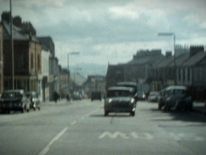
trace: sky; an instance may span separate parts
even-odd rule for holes
[[[176,44],[189,45],[193,44],[197,45],[201,44],[206,45],[206,0],[13,0],[13,16],[20,15],[24,21],[30,21],[36,29],[38,36],[51,36],[55,44],[55,49],[59,62],[63,66],[67,66],[67,54],[69,53],[69,62],[70,66],[78,66],[78,68],[83,68],[86,66],[93,66],[92,71],[98,73],[103,70],[97,67],[101,66],[106,72],[107,65],[110,64],[124,63],[130,61],[138,49],[147,49],[160,48],[164,51],[173,50],[173,38],[170,36],[158,36],[158,32],[171,32],[175,34],[176,38]],[[9,10],[9,0],[0,0],[0,12],[7,11]],[[72,55],[73,52],[78,52],[78,55]]]

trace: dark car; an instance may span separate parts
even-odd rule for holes
[[[148,96],[148,101],[153,102],[158,102],[160,98],[160,96],[159,92],[155,91],[151,91]]]
[[[101,93],[102,92],[96,91],[94,92],[92,92],[91,95],[91,101],[96,100],[100,100],[100,102],[102,98]]]
[[[160,92],[160,94],[158,104],[158,109],[161,110],[163,106],[164,108],[165,105],[167,96],[167,92],[166,89],[162,89]]]
[[[133,90],[133,95],[136,101],[138,100],[138,94],[137,87],[137,83],[135,82],[125,81],[123,82],[118,82],[117,85],[118,86],[128,87],[133,88],[134,92]]]
[[[104,115],[106,116],[111,112],[128,112],[133,116],[135,115],[136,103],[136,102],[133,95],[134,91],[132,88],[127,87],[123,87],[117,86],[119,87],[112,87],[108,88],[106,95],[104,106]]]
[[[0,111],[3,112],[7,112],[9,113],[11,111],[18,111],[25,112],[25,111],[29,112],[30,108],[30,102],[28,98],[26,96],[23,90],[8,90],[3,92],[0,100]]]
[[[30,108],[34,110],[38,110],[36,109],[40,110],[40,100],[38,96],[37,92],[33,91],[29,92],[27,92],[26,95],[30,100]]]
[[[187,111],[192,110],[193,106],[193,102],[192,98],[188,93],[187,88],[184,86],[170,86],[166,88],[163,93],[164,95],[164,96],[161,101],[161,107],[165,107],[164,108],[165,111],[176,110],[180,110]]]

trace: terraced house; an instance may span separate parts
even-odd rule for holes
[[[39,42],[36,37],[36,31],[30,22],[22,22],[21,18],[19,17],[14,17],[13,20],[13,31],[14,65],[14,88],[19,89],[23,89],[27,91],[38,91],[39,85],[39,80],[38,76],[41,72],[41,46]],[[3,13],[2,14],[2,24],[4,32],[3,35],[4,38],[3,45],[4,73],[4,85],[5,89],[9,89],[12,88],[11,84],[12,84],[11,80],[12,75],[11,50],[11,42],[10,38],[11,34],[10,27],[10,17],[9,12],[5,12]]]

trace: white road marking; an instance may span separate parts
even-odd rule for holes
[[[131,132],[131,136],[135,139],[138,139],[139,137],[139,135],[135,132]]]
[[[62,131],[57,134],[49,143],[38,155],[46,155],[47,154],[49,150],[53,143],[54,144],[68,129],[68,127],[65,127]]]
[[[103,132],[99,137],[99,139],[103,139],[104,137],[108,137],[112,139],[118,138],[119,137],[124,139],[128,139],[129,138],[125,133],[119,132],[118,131],[113,133],[109,132]]]

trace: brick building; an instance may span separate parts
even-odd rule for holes
[[[23,89],[26,91],[39,91],[39,74],[41,74],[41,45],[39,41],[37,39],[35,35],[33,26],[31,24],[25,23],[21,23],[20,19],[17,25],[16,22],[13,26],[13,38],[14,60],[14,88],[17,89]],[[12,74],[11,45],[10,34],[11,36],[10,28],[10,24],[11,24],[8,18],[8,13],[3,13],[2,16],[2,23],[4,32],[3,37],[4,35],[3,47],[4,69],[4,85],[5,89],[11,89],[12,87],[11,83],[12,84],[11,80]],[[25,24],[26,25],[31,25],[29,26],[24,29]],[[31,33],[29,32],[29,28],[31,28]],[[19,26],[20,24],[20,27],[16,27]]]

